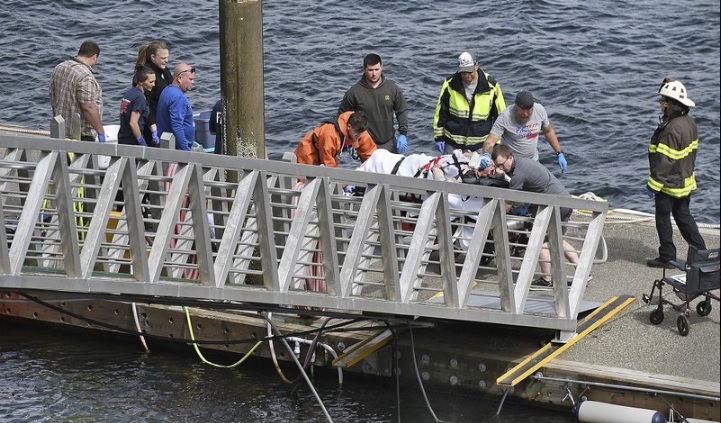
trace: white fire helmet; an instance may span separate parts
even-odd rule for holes
[[[672,81],[666,83],[662,85],[658,92],[659,95],[667,97],[676,100],[682,104],[688,107],[695,107],[695,102],[688,98],[688,94],[685,87],[681,82],[677,81]]]

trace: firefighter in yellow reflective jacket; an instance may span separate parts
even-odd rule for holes
[[[662,110],[661,122],[653,134],[649,148],[649,159],[650,173],[646,187],[647,196],[655,199],[655,212],[656,226],[660,244],[658,257],[646,260],[649,267],[666,267],[670,260],[676,260],[676,250],[673,240],[673,228],[671,222],[672,214],[682,236],[689,245],[699,250],[706,249],[705,243],[699,232],[698,227],[689,210],[691,193],[697,189],[694,171],[698,145],[698,131],[694,120],[688,115],[689,111],[696,104],[689,98],[685,87],[682,83],[666,77],[658,90],[660,106]]]
[[[506,108],[500,85],[492,76],[480,69],[473,55],[464,51],[459,57],[459,63],[456,73],[445,80],[439,95],[434,118],[434,138],[436,149],[443,154],[450,154],[456,149],[475,151],[481,150],[486,139],[497,117]]]

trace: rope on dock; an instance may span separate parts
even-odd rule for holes
[[[50,131],[37,128],[30,128],[13,125],[4,124],[0,124],[0,131],[18,133],[32,135],[50,136]]]
[[[651,213],[619,208],[609,210],[606,217],[607,219],[607,223],[636,223],[651,222],[655,221],[655,215]],[[587,200],[606,201],[592,192],[587,192],[585,193],[574,197]],[[721,228],[721,224],[700,223],[696,222],[699,228],[717,229]],[[574,210],[574,214],[587,215],[590,213],[583,210]],[[671,223],[675,225],[675,221]]]

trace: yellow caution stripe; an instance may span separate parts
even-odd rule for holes
[[[591,332],[603,324],[617,314],[636,299],[635,297],[627,295],[613,297],[600,306],[580,322],[577,327],[577,335],[564,344],[558,345],[551,343],[547,344],[501,376],[497,378],[496,383],[500,386],[515,386],[549,362]]]
[[[348,348],[344,353],[333,360],[332,365],[335,367],[348,368],[354,365],[390,342],[393,338],[393,332],[389,329],[385,329]]]

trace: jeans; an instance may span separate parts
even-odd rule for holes
[[[393,138],[384,143],[380,143],[376,142],[376,146],[380,149],[385,149],[393,153],[397,153],[396,140],[397,139]]]
[[[673,229],[671,221],[672,215],[682,236],[687,243],[699,250],[706,249],[705,243],[699,232],[697,225],[689,210],[690,196],[679,198],[670,196],[658,191],[655,195],[655,211],[656,227],[660,243],[659,252],[659,256],[663,261],[676,260],[676,248],[673,242]]]
[[[472,145],[459,145],[449,141],[446,141],[444,153],[442,154],[452,154],[454,150],[459,149],[466,151],[477,152],[482,155],[483,153],[482,148],[483,150],[484,143],[480,143]]]

